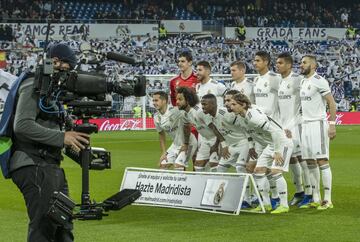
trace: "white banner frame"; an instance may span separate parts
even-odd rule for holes
[[[169,173],[169,174],[173,173],[184,174],[202,175],[225,176],[245,176],[244,182],[242,188],[241,194],[239,200],[238,205],[236,210],[232,212],[225,212],[221,210],[200,208],[179,206],[175,205],[170,205],[154,203],[148,203],[134,202],[132,205],[157,207],[174,208],[186,210],[199,211],[204,212],[221,214],[230,215],[238,215],[242,212],[259,213],[265,213],[265,209],[259,192],[256,185],[255,181],[251,174],[243,173],[225,173],[203,172],[184,171],[168,170],[156,169],[133,167],[128,167],[125,169],[120,189],[120,190],[128,188],[133,189],[135,188],[131,187],[124,187],[126,177],[128,172],[131,171],[152,172],[157,173]],[[250,183],[252,185],[256,196],[259,201],[259,204],[263,211],[256,212],[249,210],[241,209],[241,205],[244,197],[246,188]]]

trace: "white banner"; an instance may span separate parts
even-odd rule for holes
[[[230,214],[239,214],[241,205],[245,190],[247,183],[248,185],[250,174],[222,173],[205,173],[187,172],[168,170],[147,169],[139,168],[127,168],[125,172],[120,190],[125,189],[136,189],[141,191],[142,195],[136,202],[137,204],[158,206],[165,207],[172,207],[184,209],[197,210]]]
[[[85,29],[88,33],[90,38],[107,39],[111,37],[115,38],[120,36],[129,35],[134,36],[139,35],[143,36],[150,33],[150,36],[158,36],[158,24],[85,24]],[[80,35],[80,28],[82,24],[71,24],[66,23],[62,24],[51,24],[49,34],[50,37],[56,40],[61,40],[65,34],[69,36]],[[46,39],[47,24],[35,23],[21,23],[22,29],[25,34],[29,34],[30,36],[35,35],[37,39],[42,40]],[[17,24],[11,24],[15,31]]]
[[[162,20],[161,22],[169,33],[197,33],[202,32],[202,21],[200,20]]]
[[[266,38],[272,40],[296,39],[313,40],[325,40],[329,38],[336,38],[341,39],[345,36],[346,28],[288,28],[268,27],[258,28],[252,27],[248,27],[250,28],[246,28],[246,39],[262,38]],[[235,27],[225,27],[225,37],[231,39],[235,38]]]

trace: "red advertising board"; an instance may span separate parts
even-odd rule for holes
[[[339,125],[359,125],[360,123],[360,112],[338,112],[336,116],[336,124]],[[329,118],[329,115],[328,116]]]
[[[101,118],[99,119],[91,119],[90,122],[98,125],[100,131],[109,131],[130,130],[143,130],[143,118]],[[336,125],[360,125],[360,112],[338,112],[336,119]],[[153,118],[146,118],[146,129],[154,129],[155,127],[153,120]]]
[[[97,119],[91,119],[90,122],[91,123],[97,124],[99,131],[109,131],[130,130],[142,130],[143,128],[143,119],[141,118],[101,118]],[[154,129],[155,127],[153,120],[153,118],[146,118],[146,128],[149,129]]]

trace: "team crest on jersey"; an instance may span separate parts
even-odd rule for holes
[[[282,91],[279,92],[280,95],[284,95],[284,92]]]
[[[290,89],[290,84],[289,85],[288,83],[287,88]]]
[[[244,94],[244,89],[241,89],[240,92],[242,94]]]
[[[257,89],[257,92],[260,93],[263,91],[261,89]]]
[[[264,87],[267,87],[268,85],[268,83],[266,81],[264,84]]]
[[[310,84],[307,89],[310,90],[311,88]]]

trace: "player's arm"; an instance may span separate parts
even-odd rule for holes
[[[212,130],[215,135],[217,139],[217,141],[219,141],[221,145],[221,153],[222,157],[226,158],[226,159],[230,157],[230,152],[229,154],[228,146],[225,141],[224,137],[222,135],[218,130],[216,126],[212,123],[208,124],[208,126],[211,130]]]
[[[330,139],[334,139],[336,136],[336,129],[335,125],[336,115],[336,103],[331,93],[328,94],[324,96],[329,108],[330,115],[329,120],[329,132],[328,134]]]
[[[270,133],[274,147],[274,159],[280,166],[283,162],[283,159],[281,153],[281,144],[282,136],[284,135],[284,131],[282,128],[276,121],[269,117],[264,114],[258,110],[255,109],[250,112],[247,113],[247,118],[250,124],[261,129]]]
[[[174,79],[170,81],[170,100],[172,105],[175,106],[176,106],[176,92],[175,85],[175,81]]]
[[[190,140],[191,130],[191,124],[189,123],[184,123],[183,131],[184,135],[184,142],[180,150],[181,151],[185,151],[185,153],[188,149],[189,144]]]
[[[166,159],[166,135],[164,131],[160,131],[162,132],[159,132],[159,140],[161,152],[160,162],[161,161],[163,160]]]

